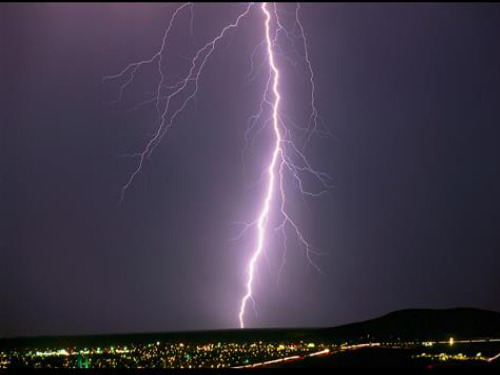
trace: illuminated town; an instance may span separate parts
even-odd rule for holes
[[[250,343],[218,342],[199,344],[183,342],[168,343],[159,341],[150,343],[122,346],[91,347],[41,348],[32,348],[16,349],[0,352],[0,368],[26,367],[31,368],[244,368],[270,366],[274,367],[302,360],[333,356],[337,353],[350,352],[362,349],[374,350],[378,348],[407,350],[409,357],[416,362],[435,363],[465,361],[482,363],[495,361],[500,355],[494,353],[500,348],[500,339],[455,340],[451,338],[446,341],[438,341],[414,342],[410,341],[384,342],[348,343],[339,344],[307,341],[289,342],[271,342],[259,341]],[[482,352],[476,350],[480,347]]]
[[[244,343],[207,343],[203,345],[184,343],[165,343],[159,342],[139,345],[100,347],[38,348],[0,352],[0,368],[7,368],[13,365],[24,367],[43,368],[184,368],[218,368],[265,364],[272,361],[288,360],[328,353],[330,349],[330,345],[300,342],[295,344],[287,343],[266,343],[261,341],[248,344]]]

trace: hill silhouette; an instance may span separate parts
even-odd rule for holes
[[[361,322],[330,328],[276,329],[259,329],[204,331],[108,335],[5,338],[0,340],[0,349],[28,347],[73,346],[87,346],[126,345],[132,343],[148,343],[157,341],[168,342],[177,342],[181,341],[196,343],[224,341],[247,342],[258,340],[277,341],[319,340],[336,343],[365,341],[404,340],[446,340],[450,337],[457,339],[463,338],[500,337],[500,313],[496,312],[471,308],[437,309],[414,309],[402,310],[390,313],[381,317]]]
[[[500,337],[500,313],[472,308],[454,308],[452,309],[410,309],[393,312],[377,318],[366,321],[323,330],[321,335],[348,339],[366,337],[381,340],[390,340],[399,338],[407,340],[445,340],[450,337],[459,338]]]

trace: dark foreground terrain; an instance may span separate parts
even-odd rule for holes
[[[334,328],[308,329],[238,330],[93,336],[17,338],[0,339],[0,368],[24,367],[47,368],[210,368],[242,367],[251,368],[275,367],[294,368],[423,368],[428,369],[448,367],[499,369],[500,337],[500,313],[474,309],[461,308],[444,310],[425,310],[421,309],[398,311],[372,320]]]
[[[338,352],[329,355],[306,358],[301,360],[286,362],[268,366],[272,368],[327,368],[350,369],[413,369],[417,370],[426,369],[450,369],[454,368],[467,369],[489,370],[500,371],[500,361],[495,361],[489,362],[484,359],[475,359],[475,355],[462,359],[451,359],[443,360],[418,357],[422,352],[421,348],[404,349],[385,347],[377,347],[375,348],[363,348],[358,350]],[[487,349],[488,345],[482,348]],[[441,351],[446,352],[445,348]]]

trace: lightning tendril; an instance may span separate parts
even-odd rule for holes
[[[120,202],[124,199],[126,193],[137,177],[157,146],[172,127],[176,119],[197,96],[200,78],[207,63],[219,44],[229,33],[238,28],[251,11],[259,8],[263,19],[264,39],[259,41],[250,56],[251,69],[246,77],[248,85],[257,78],[258,72],[254,66],[254,59],[260,50],[264,50],[266,58],[264,66],[268,66],[268,75],[258,112],[249,117],[245,134],[246,146],[254,142],[256,134],[268,127],[272,127],[273,141],[272,153],[266,168],[263,172],[259,181],[267,178],[264,198],[257,218],[252,223],[243,223],[244,227],[237,239],[251,229],[255,229],[256,235],[254,250],[248,263],[244,295],[241,300],[238,317],[240,327],[245,328],[245,314],[250,300],[255,310],[254,289],[254,279],[260,256],[265,252],[269,228],[270,216],[276,213],[281,218],[279,224],[273,229],[283,236],[284,251],[281,266],[278,272],[278,280],[284,267],[287,248],[287,227],[292,232],[303,249],[309,264],[322,274],[320,269],[313,260],[313,255],[320,254],[310,243],[287,210],[285,174],[289,175],[295,186],[303,196],[316,197],[326,193],[328,188],[332,187],[328,175],[313,168],[304,154],[304,148],[314,134],[330,136],[328,130],[322,123],[315,103],[315,77],[308,50],[308,41],[299,15],[300,3],[296,4],[293,30],[287,29],[282,21],[276,4],[268,3],[248,3],[232,22],[223,27],[217,36],[197,50],[192,58],[188,59],[189,67],[187,73],[173,84],[167,84],[166,63],[165,57],[167,52],[168,42],[177,19],[184,11],[190,18],[190,43],[195,44],[193,28],[193,3],[185,3],[175,9],[164,32],[159,49],[149,58],[129,64],[117,74],[105,76],[103,81],[122,80],[116,103],[121,101],[127,88],[132,85],[139,70],[145,66],[156,64],[159,79],[149,98],[136,105],[135,109],[154,103],[158,124],[154,133],[141,151],[127,155],[138,160],[134,169],[121,189]],[[278,65],[278,58],[287,61],[295,67],[300,65],[297,60],[301,59],[307,73],[310,86],[310,117],[308,123],[303,126],[298,125],[282,111],[281,103],[283,95],[280,91],[280,69]],[[303,178],[304,173],[310,175],[322,186],[322,190],[312,192],[306,188]],[[297,147],[292,138],[294,129],[306,134],[304,147]],[[282,47],[279,42],[280,36],[285,38],[293,53],[295,60],[288,56],[286,48]],[[301,40],[302,54],[297,46],[296,40]]]

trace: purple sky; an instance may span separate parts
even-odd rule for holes
[[[129,111],[153,85],[154,71],[145,69],[119,105],[109,104],[118,94],[119,83],[100,83],[103,76],[120,71],[128,63],[151,56],[157,49],[174,4],[109,4],[0,4],[0,286],[0,336],[107,333],[236,328],[240,298],[244,294],[245,272],[252,242],[230,242],[235,233],[233,222],[255,218],[262,192],[253,185],[268,157],[269,138],[266,132],[257,137],[254,152],[241,162],[247,118],[257,110],[264,80],[245,85],[252,49],[263,38],[262,15],[254,11],[212,57],[201,80],[197,104],[188,107],[119,206],[120,190],[136,164],[120,155],[140,150],[155,129],[152,107]],[[266,257],[261,260],[255,291],[258,315],[248,312],[249,327],[332,326],[375,317],[400,308],[469,306],[500,311],[498,287],[500,200],[500,106],[500,50],[500,6],[493,4],[317,4],[303,4],[301,17],[310,42],[310,56],[317,79],[317,107],[337,140],[314,139],[307,153],[312,163],[332,177],[335,186],[326,197],[304,201],[291,189],[292,210],[311,242],[326,254],[315,258],[325,274],[323,278],[308,266],[302,250],[291,241],[280,283],[276,278],[283,250],[280,242],[270,240]],[[299,122],[307,120],[308,73],[282,60],[284,107]],[[196,4],[194,30],[196,47],[204,44],[242,9],[236,5]],[[180,72],[193,49],[189,36],[189,17],[184,17],[172,37],[171,73]]]

